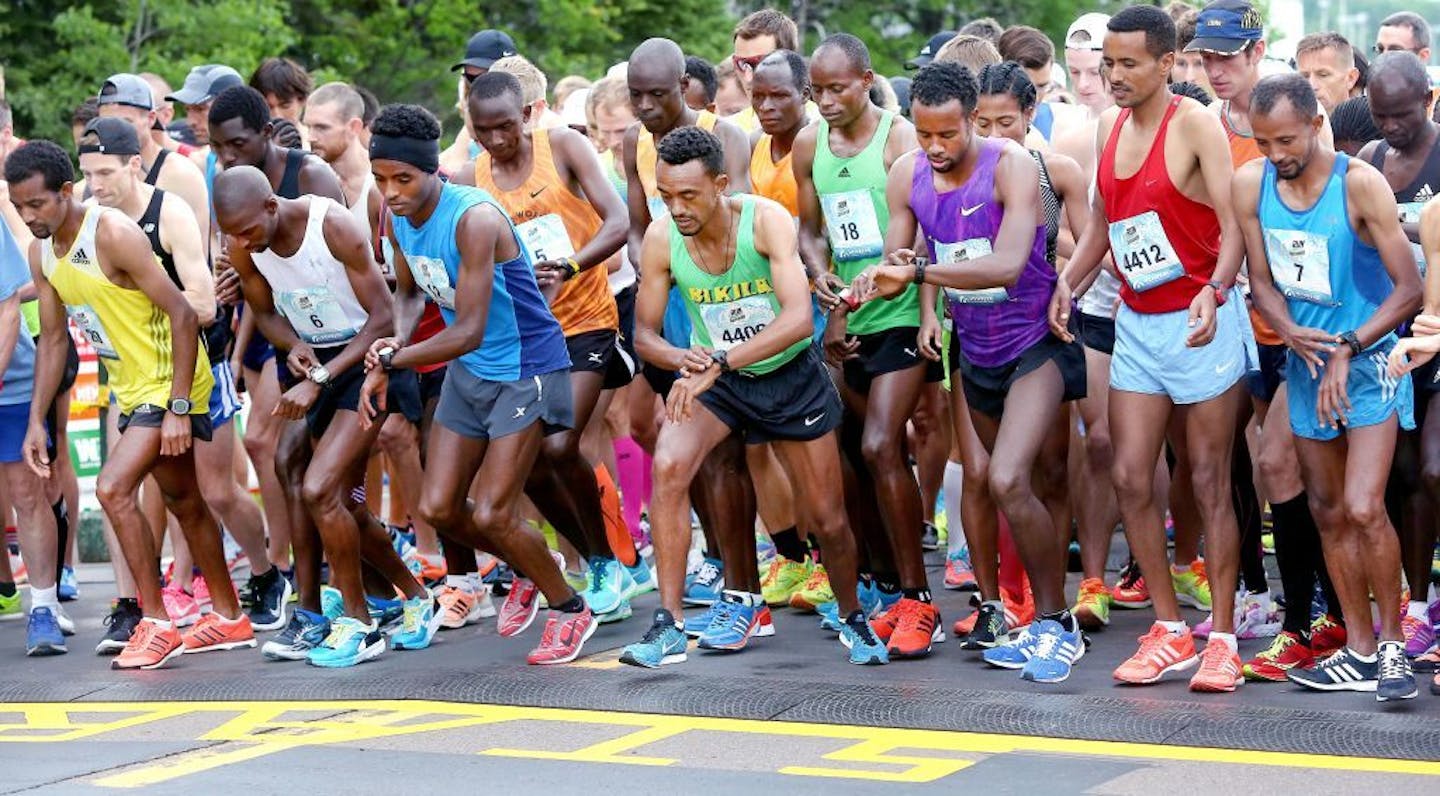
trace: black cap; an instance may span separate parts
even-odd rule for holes
[[[451,67],[452,71],[461,70],[465,65],[488,70],[494,62],[502,58],[517,55],[517,48],[510,36],[501,30],[487,29],[474,34],[467,44],[464,60]]]
[[[956,36],[958,32],[951,30],[946,30],[933,35],[920,50],[917,56],[906,62],[905,69],[918,69],[932,62],[935,56],[943,46]]]
[[[79,150],[81,154],[90,153],[98,153],[122,156],[140,155],[140,143],[133,126],[125,120],[112,117],[95,118],[87,124]],[[96,143],[87,143],[91,135],[96,139]]]

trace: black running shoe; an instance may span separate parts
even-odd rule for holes
[[[143,616],[136,600],[122,598],[113,603],[111,613],[103,620],[108,630],[95,649],[96,653],[102,655],[118,655],[127,645],[133,633]]]
[[[247,582],[242,600],[254,630],[259,631],[278,630],[286,624],[286,609],[291,592],[290,582],[283,577],[277,568],[272,566],[266,573],[259,575],[252,575]]]
[[[921,539],[921,546],[924,551],[933,551],[939,548],[938,528],[932,523],[924,521]]]
[[[1409,660],[1404,653],[1403,643],[1394,641],[1385,641],[1378,644],[1378,683],[1376,689],[1377,702],[1412,699],[1418,695],[1417,684]]]
[[[993,648],[1007,637],[1008,631],[1002,608],[993,603],[982,603],[972,631],[962,643],[962,649],[975,651]]]
[[[1314,690],[1372,692],[1377,690],[1380,664],[1378,660],[1367,662],[1360,660],[1346,646],[1309,669],[1292,668],[1286,672],[1287,678],[1292,682]]]

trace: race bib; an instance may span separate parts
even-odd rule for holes
[[[349,340],[354,337],[358,330],[347,318],[337,299],[327,287],[323,285],[281,292],[276,295],[277,304],[301,340],[310,345],[331,345]]]
[[[444,263],[440,259],[416,255],[407,257],[407,262],[417,285],[440,307],[453,311],[455,291]]]
[[[1167,237],[1156,212],[1147,212],[1109,224],[1109,237],[1115,262],[1121,275],[1133,290],[1141,292],[1175,281],[1184,275],[1184,268]]]
[[[1401,224],[1420,222],[1421,212],[1427,202],[1404,202],[1398,204]],[[1426,262],[1423,247],[1418,243],[1410,242],[1422,280],[1426,272]]]
[[[727,351],[753,337],[775,320],[775,313],[768,296],[752,296],[728,302],[699,306],[701,319],[709,335],[711,342],[716,348]]]
[[[957,264],[991,254],[992,250],[991,242],[985,238],[975,238],[956,243],[933,243],[937,264]],[[1010,300],[1005,286],[991,288],[967,290],[944,287],[945,296],[952,302],[962,304],[990,305],[1002,303]]]
[[[821,196],[822,208],[833,260],[846,262],[877,257],[883,252],[883,241],[870,191],[858,190]]]
[[[516,228],[521,240],[530,252],[534,263],[550,260],[561,260],[574,256],[575,252],[572,242],[562,220],[558,214],[551,213],[519,225]]]
[[[1264,230],[1266,251],[1272,277],[1277,288],[1288,298],[1329,306],[1335,305],[1331,289],[1327,240],[1325,236],[1303,231],[1269,228]]]
[[[111,340],[105,330],[97,313],[88,305],[66,305],[68,315],[100,357],[115,360],[119,360],[118,354]]]

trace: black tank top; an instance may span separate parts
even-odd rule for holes
[[[1414,202],[1426,202],[1440,192],[1440,136],[1436,141],[1420,170],[1408,185],[1394,192],[1397,202],[1403,203]],[[1371,165],[1383,172],[1383,161],[1391,147],[1381,139],[1371,157]]]
[[[139,224],[149,240],[153,253],[175,285],[183,291],[184,286],[176,268],[173,257],[162,245],[160,230],[161,210],[165,194],[164,190],[154,189],[152,197],[140,219]]]
[[[145,178],[145,183],[153,186],[157,184],[158,178],[163,165],[169,154],[169,150],[162,148],[161,149]]]
[[[284,172],[276,194],[286,199],[298,199],[301,194],[299,179],[300,172],[307,155],[305,151],[297,149],[288,149],[286,153],[286,159]]]
[[[1039,185],[1046,228],[1046,259],[1053,267],[1055,263],[1058,234],[1060,226],[1061,203],[1053,188],[1043,157],[1039,151],[1029,150],[1039,167]]]

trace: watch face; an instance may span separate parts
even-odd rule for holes
[[[191,402],[187,399],[172,399],[169,409],[175,414],[184,415],[189,414],[192,407]]]

